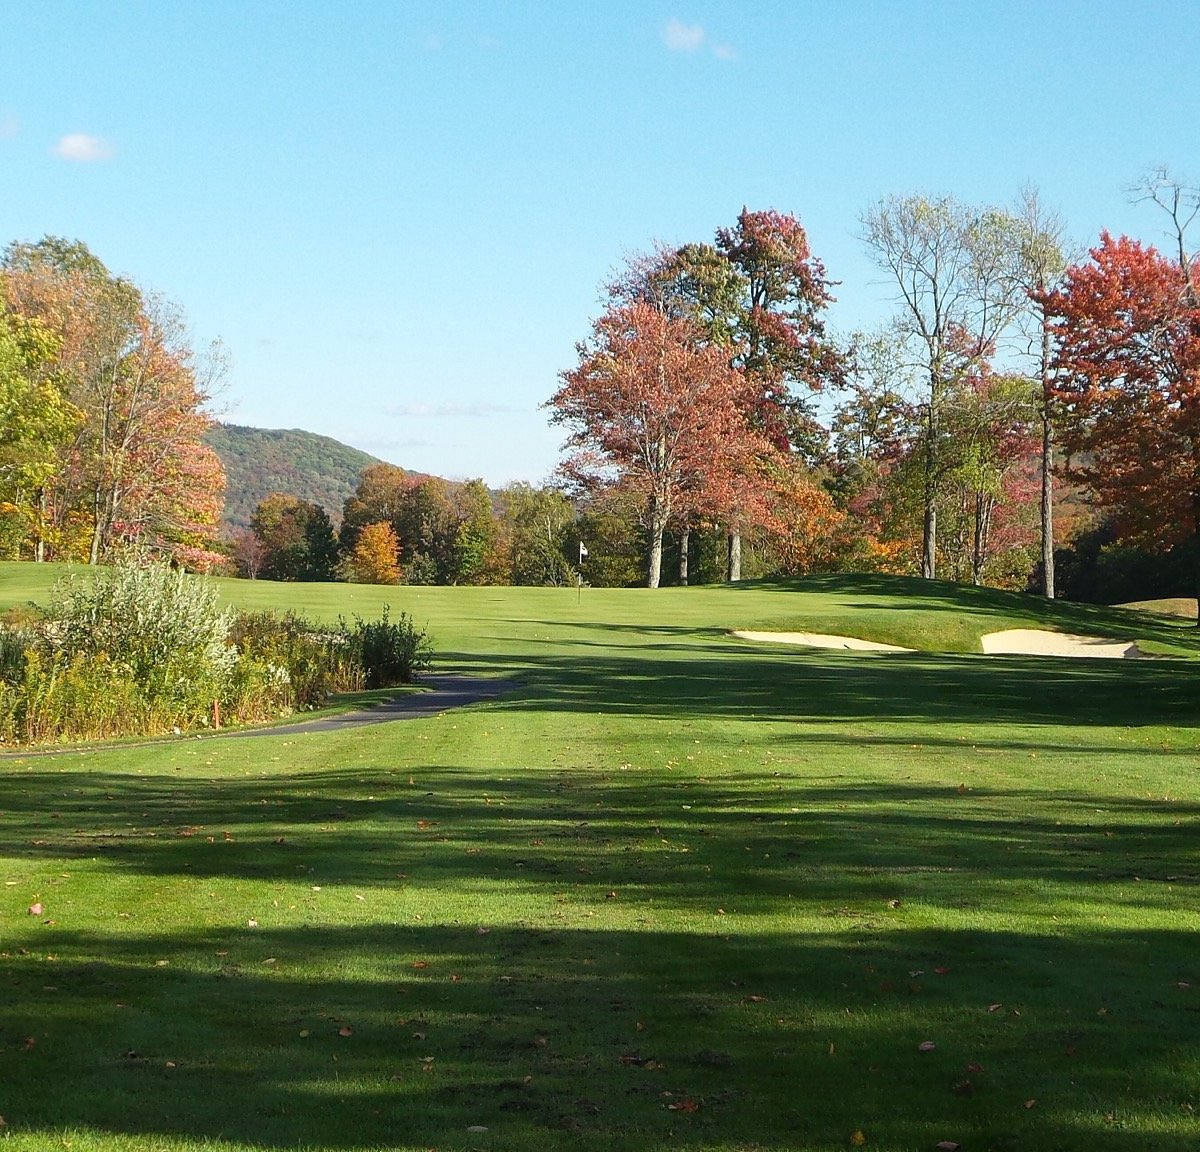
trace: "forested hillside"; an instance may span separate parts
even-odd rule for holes
[[[320,505],[336,524],[340,520],[345,499],[353,493],[363,470],[380,460],[331,438],[297,429],[265,429],[218,423],[205,434],[205,442],[219,455],[226,474],[227,484],[223,521],[229,528],[246,528],[257,504],[272,492],[284,493]]]

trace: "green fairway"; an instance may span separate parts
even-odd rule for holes
[[[317,619],[406,611],[432,635],[435,670],[512,677],[515,691],[458,712],[327,735],[293,734],[11,756],[0,761],[0,1145],[8,1152],[374,1150],[816,1150],[1029,1149],[1182,1152],[1200,1146],[1200,847],[1200,638],[1178,618],[885,577],[821,577],[781,584],[658,590],[430,588],[223,582],[224,596],[239,607],[294,609]],[[1034,626],[1131,640],[1168,658],[1125,661],[977,655],[984,632]],[[730,637],[733,628],[841,633],[920,649],[886,655],[757,645]],[[48,597],[53,572],[0,564],[0,608]]]

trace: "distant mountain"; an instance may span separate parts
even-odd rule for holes
[[[205,441],[220,457],[228,480],[223,521],[230,528],[246,528],[259,501],[278,491],[322,506],[335,522],[339,524],[345,499],[355,491],[362,471],[381,460],[328,437],[297,429],[286,430],[266,429],[218,423],[205,436]]]

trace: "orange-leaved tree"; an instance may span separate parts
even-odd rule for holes
[[[648,535],[647,586],[659,586],[663,535],[669,524],[700,514],[720,518],[731,508],[745,515],[765,505],[766,490],[761,463],[775,451],[769,441],[749,423],[746,376],[730,364],[729,352],[705,342],[696,325],[638,300],[611,308],[594,324],[592,339],[579,347],[580,365],[561,374],[561,386],[548,403],[553,421],[570,429],[566,445],[572,451],[560,470],[585,490],[614,483],[636,497]]]
[[[363,526],[358,532],[354,545],[346,561],[347,572],[351,580],[358,583],[393,585],[399,583],[401,572],[399,557],[399,538],[389,521],[376,521]]]
[[[0,261],[0,287],[13,314],[42,325],[53,335],[56,348],[53,370],[64,397],[81,415],[46,491],[50,528],[64,559],[74,555],[96,564],[124,542],[136,540],[165,551],[201,548],[215,536],[225,486],[220,460],[200,440],[213,421],[205,408],[222,367],[219,356],[196,357],[180,312],[163,300],[145,294],[131,282],[115,276],[82,243],[47,237],[37,243],[9,245]]]

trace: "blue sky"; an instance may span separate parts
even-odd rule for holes
[[[230,355],[222,418],[263,427],[299,427],[335,437],[405,467],[456,477],[541,481],[553,471],[561,437],[541,409],[599,309],[599,285],[630,255],[661,243],[708,240],[746,205],[796,213],[838,287],[830,323],[841,333],[880,322],[891,309],[888,286],[868,262],[857,234],[863,210],[888,193],[951,194],[965,201],[1008,203],[1027,182],[1064,215],[1075,239],[1091,244],[1103,227],[1160,242],[1163,222],[1152,208],[1131,204],[1124,189],[1154,164],[1200,181],[1200,21],[1195,2],[860,0],[759,3],[472,3],[366,0],[41,1],[6,5],[0,42],[0,244],[54,234],[83,240],[113,270],[181,304],[199,345],[219,337]]]

